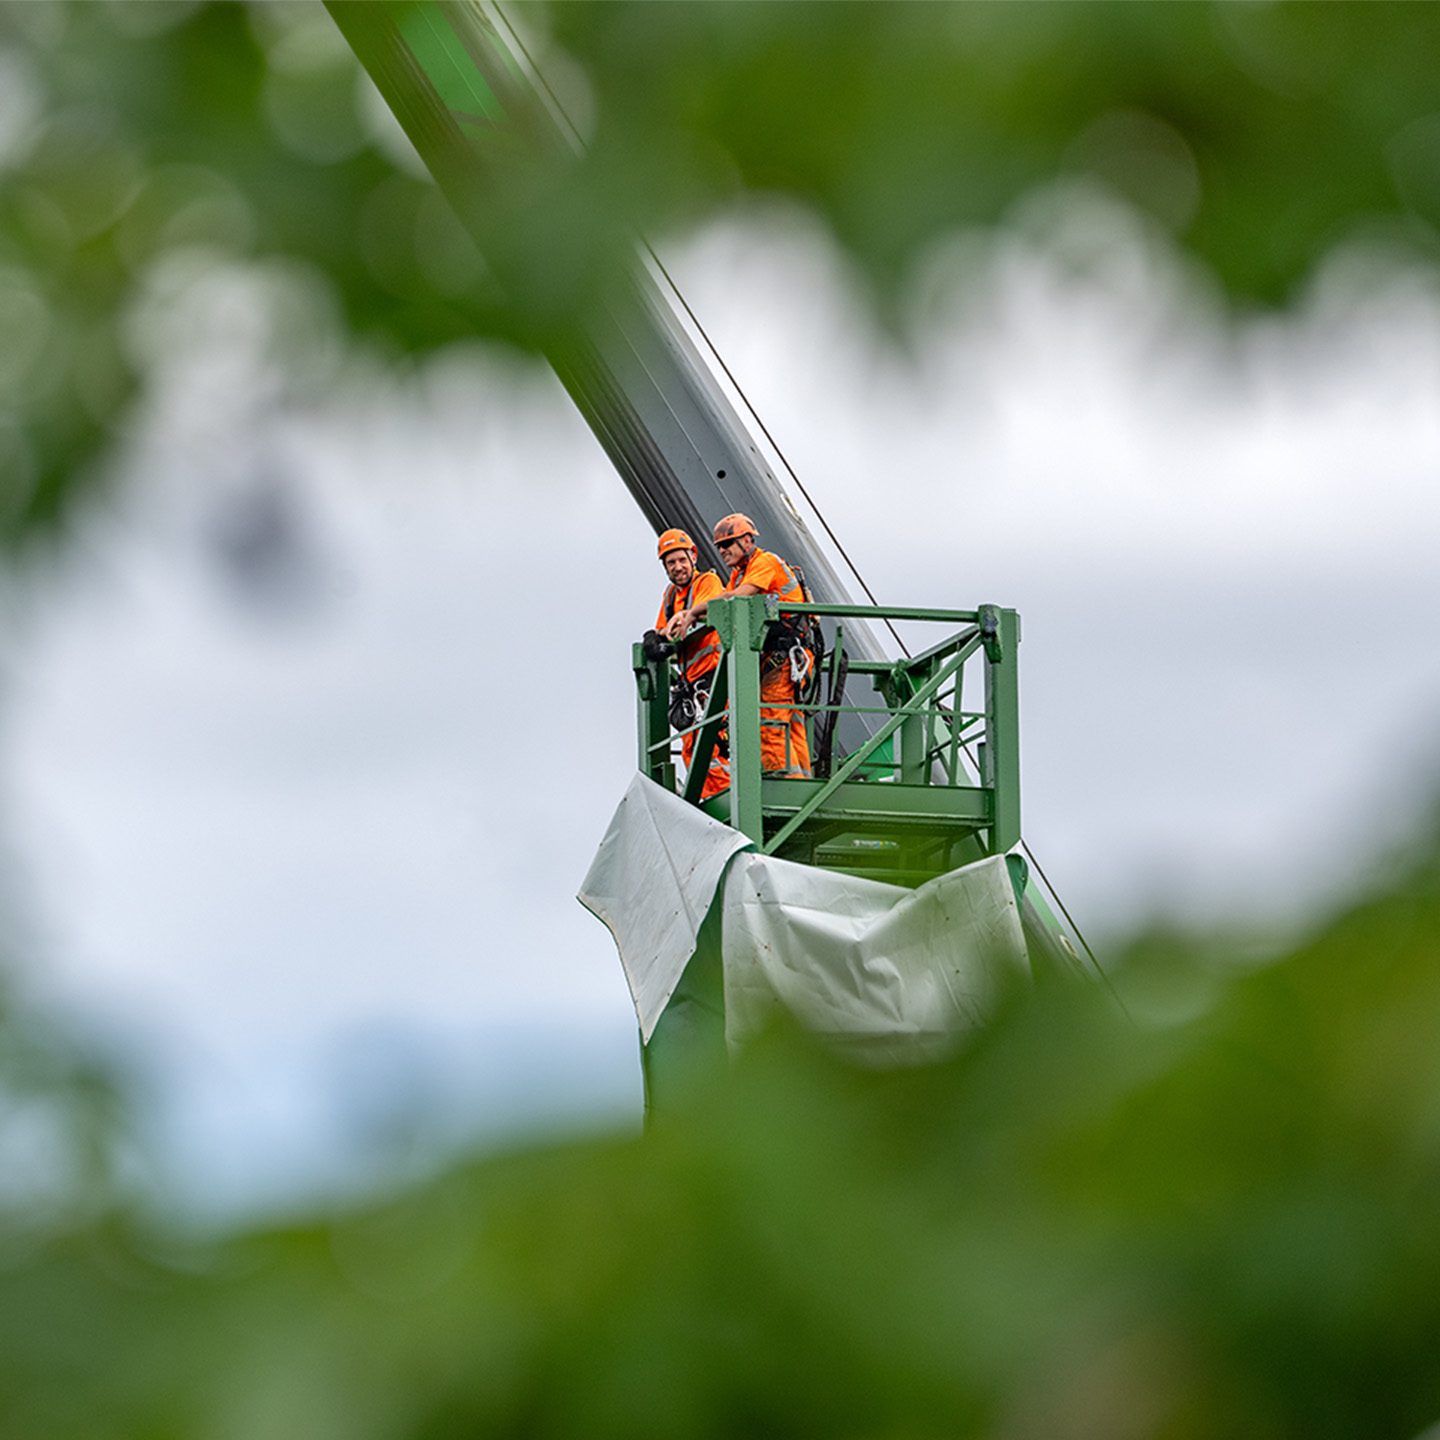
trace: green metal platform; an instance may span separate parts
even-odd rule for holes
[[[708,615],[720,638],[722,654],[705,714],[694,727],[695,749],[687,780],[678,782],[675,752],[681,734],[669,730],[670,664],[635,647],[633,660],[639,700],[639,763],[643,774],[697,803],[712,754],[724,731],[728,739],[731,786],[702,807],[746,835],[766,854],[912,886],[980,857],[1009,851],[1020,840],[1020,806],[1017,655],[1020,629],[1017,612],[988,604],[970,612],[814,604],[779,605],[772,595],[711,601]],[[819,697],[803,707],[815,755],[815,732],[844,714],[868,715],[872,732],[861,746],[835,759],[830,774],[808,779],[766,774],[761,764],[761,667],[765,628],[783,614],[825,617],[834,623],[835,639],[821,665]],[[844,623],[852,619],[922,621],[945,633],[921,653],[894,663],[849,657],[845,650]],[[884,706],[830,703],[837,671],[842,665],[867,694],[883,697]],[[979,670],[980,705],[978,709],[963,709],[967,675]]]

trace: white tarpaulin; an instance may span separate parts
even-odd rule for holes
[[[742,1045],[784,1011],[813,1031],[847,1039],[876,1058],[919,1059],[983,1020],[1005,975],[1029,973],[1019,909],[1003,856],[988,858],[909,889],[751,853],[747,838],[637,774],[615,814],[580,891],[579,900],[609,927],[616,943],[647,1044],[695,949],[699,930],[723,880],[722,947],[727,1041]]]
[[[745,835],[710,817],[644,776],[637,773],[617,809],[579,893],[581,903],[607,925],[616,943],[635,1006],[643,1038],[647,1043],[696,946],[697,936],[730,857],[751,844]]]
[[[1029,974],[1020,914],[1004,857],[991,857],[939,877],[913,890],[759,855],[744,855],[731,866],[725,882],[722,941],[727,1040],[739,1045],[764,1028],[782,1009],[816,1032],[882,1043],[868,1048],[894,1059],[919,1058],[945,1039],[984,1021],[1005,974]]]

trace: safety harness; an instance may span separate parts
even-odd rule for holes
[[[672,682],[668,715],[671,727],[677,731],[688,730],[699,722],[708,703],[713,666],[692,679],[690,673],[695,664],[710,654],[719,657],[720,645],[718,634],[713,627],[706,626],[676,645],[677,675]],[[662,604],[662,613],[667,623],[683,610],[688,609],[696,581],[701,577],[697,573],[682,592],[673,583],[667,587]]]
[[[796,686],[797,698],[801,704],[812,704],[818,692],[820,665],[825,649],[825,640],[816,616],[783,614],[769,624],[762,645],[762,666],[765,673],[772,674],[788,662],[791,680]],[[813,603],[801,566],[776,558],[790,582],[776,596],[783,603]],[[753,550],[731,588],[743,582],[754,554]]]

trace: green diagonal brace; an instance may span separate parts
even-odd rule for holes
[[[949,679],[978,648],[980,641],[978,636],[971,639],[924,684],[904,706],[894,712],[889,720],[857,750],[850,755],[827,783],[813,795],[763,848],[763,853],[772,854],[826,799],[835,789],[852,775],[878,747],[894,733],[905,720],[921,712]]]

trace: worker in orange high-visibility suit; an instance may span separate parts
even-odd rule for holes
[[[658,539],[658,555],[670,581],[663,596],[655,627],[663,635],[677,615],[723,593],[723,585],[714,571],[698,571],[698,549],[689,535],[681,529],[667,529]],[[719,639],[714,629],[704,625],[677,639],[676,658],[683,682],[692,688],[697,716],[702,713],[722,654]],[[700,797],[702,801],[726,789],[730,783],[729,762],[716,747]],[[695,743],[695,731],[682,735],[682,757],[688,771]]]
[[[795,708],[808,668],[815,664],[814,652],[802,644],[766,650],[761,659],[761,758],[763,771],[806,778],[812,774],[804,713]],[[757,547],[757,531],[749,517],[738,513],[724,517],[714,528],[714,541],[731,573],[724,594],[737,596],[773,593],[783,601],[802,602],[809,599],[796,572],[778,556]],[[704,617],[705,601],[674,617],[666,634],[683,635],[687,626]]]

